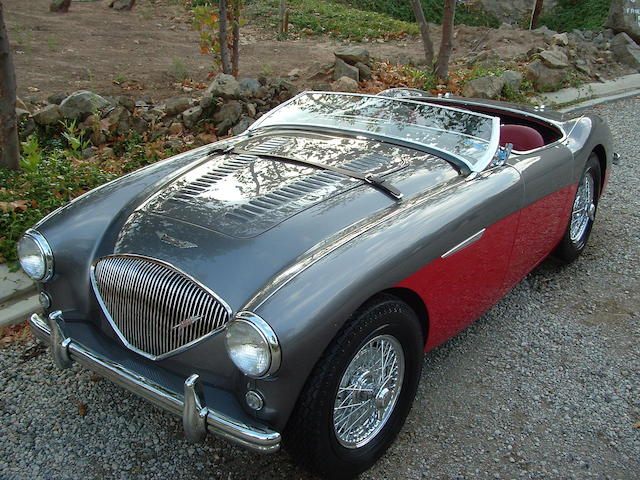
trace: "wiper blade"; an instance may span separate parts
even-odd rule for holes
[[[312,167],[337,173],[352,178],[360,180],[376,188],[397,201],[401,201],[404,195],[386,180],[378,176],[371,174],[366,174],[342,168],[284,155],[269,153],[265,153],[241,149],[233,147],[228,147],[230,148],[217,150],[221,153],[240,155],[251,155],[257,157],[283,161],[289,163]]]

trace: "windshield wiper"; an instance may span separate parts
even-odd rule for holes
[[[233,147],[227,147],[229,148],[217,150],[221,153],[239,155],[249,155],[274,160],[278,160],[290,163],[304,166],[308,166],[337,173],[347,177],[357,179],[371,185],[392,198],[397,201],[401,201],[404,195],[386,180],[378,176],[371,174],[366,174],[342,168],[284,155],[269,153],[265,153],[241,149]]]

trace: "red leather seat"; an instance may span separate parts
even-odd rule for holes
[[[513,149],[517,151],[526,151],[538,148],[544,146],[544,140],[541,134],[536,130],[534,128],[522,125],[502,125],[500,131],[500,145],[503,146],[509,143],[513,144]]]

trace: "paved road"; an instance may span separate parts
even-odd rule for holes
[[[608,190],[603,198],[589,248],[576,264],[565,268],[545,263],[513,290],[498,306],[453,340],[426,355],[423,376],[415,406],[397,442],[374,468],[362,476],[366,479],[432,478],[436,479],[517,478],[550,479],[637,479],[640,471],[640,323],[640,174],[639,98],[634,98],[595,109],[609,120],[625,163],[614,170]],[[28,345],[0,349],[0,479],[103,478],[196,479],[308,478],[293,466],[285,452],[270,456],[256,455],[214,439],[194,447],[184,441],[179,421],[77,366],[64,372],[55,370],[47,355],[24,361],[20,358]]]

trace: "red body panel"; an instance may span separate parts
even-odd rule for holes
[[[561,239],[566,228],[577,186],[571,185],[538,201],[488,227],[479,240],[447,258],[439,258],[396,285],[413,290],[419,294],[427,308],[429,319],[429,330],[425,350],[429,350],[444,342],[466,327],[493,306],[516,284],[552,252]]]

